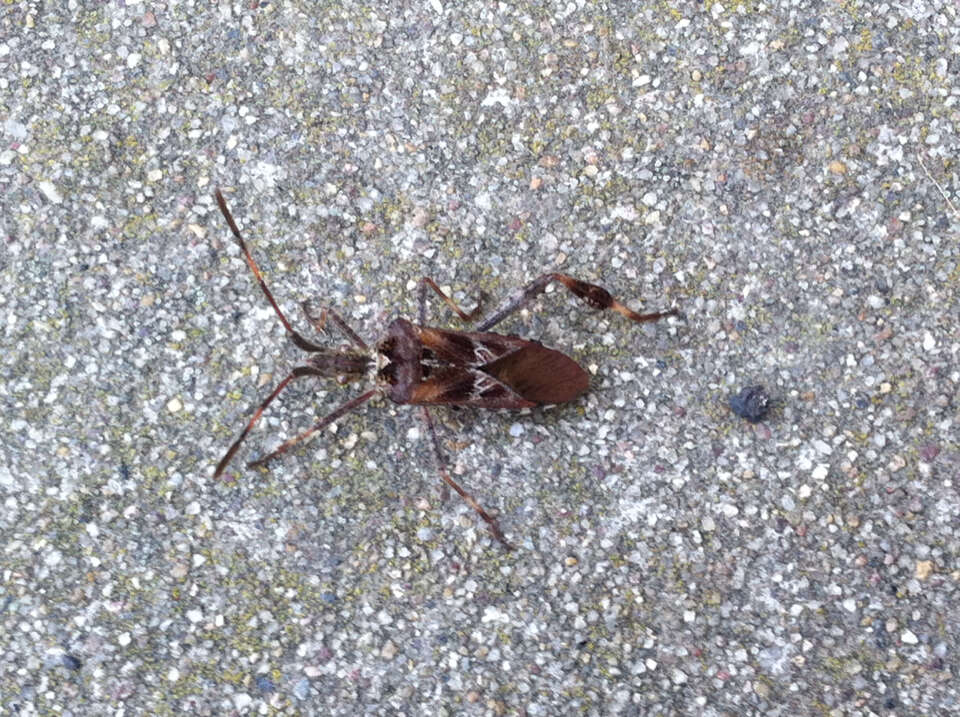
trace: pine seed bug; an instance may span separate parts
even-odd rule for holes
[[[338,350],[318,346],[294,329],[276,303],[218,188],[214,196],[236,242],[261,289],[294,344],[310,355],[281,381],[254,412],[247,425],[216,466],[213,476],[219,478],[267,407],[293,380],[307,376],[337,378],[342,382],[368,377],[373,386],[332,411],[304,432],[283,442],[277,449],[247,465],[263,466],[376,396],[385,396],[394,403],[420,406],[440,477],[484,520],[493,536],[507,549],[512,548],[495,519],[449,475],[429,406],[470,406],[489,409],[517,409],[572,401],[588,389],[588,374],[573,359],[534,340],[488,331],[506,318],[527,305],[551,283],[558,282],[594,309],[610,309],[635,322],[651,322],[679,313],[673,310],[639,315],[612,297],[605,288],[558,273],[545,273],[513,294],[495,313],[479,323],[476,331],[455,331],[425,325],[428,287],[464,322],[476,321],[480,307],[467,314],[430,277],[421,278],[418,291],[419,323],[396,317],[390,322],[383,337],[371,348],[333,309],[325,306],[317,317],[306,303],[303,311],[314,328],[321,332],[329,319],[344,335],[353,348]]]

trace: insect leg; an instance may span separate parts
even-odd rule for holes
[[[524,307],[545,290],[550,283],[557,281],[561,283],[572,293],[596,309],[610,309],[635,322],[645,322],[656,321],[665,317],[679,314],[677,310],[644,314],[636,313],[618,301],[605,289],[597,285],[582,281],[561,273],[548,273],[539,277],[515,293],[503,306],[477,326],[477,331],[487,331],[510,315]]]
[[[465,322],[471,322],[478,319],[481,311],[483,295],[479,298],[475,309],[468,313],[462,310],[450,297],[446,295],[432,279],[428,277],[422,277],[419,283],[418,299],[419,307],[419,323],[423,326],[426,322],[426,309],[427,287],[431,288],[447,305],[453,311]]]
[[[229,211],[222,193],[217,189],[214,194],[219,207],[227,222],[237,244],[243,252],[246,261],[264,294],[275,311],[294,344],[303,350],[310,352],[323,351],[323,348],[311,342],[305,338],[291,326],[267,286],[260,270],[252,256],[239,230],[233,217]]]
[[[435,427],[427,406],[422,406],[423,414],[430,436],[434,455],[438,470],[443,480],[459,494],[480,516],[488,525],[491,533],[508,551],[514,547],[506,540],[495,518],[491,516],[478,504],[476,500],[451,478],[446,468]]]
[[[303,302],[302,308],[307,318],[318,332],[323,332],[328,319],[330,319],[357,348],[366,353],[369,349],[367,345],[359,336],[339,315],[334,309],[324,306],[320,308],[320,316],[312,314],[310,302]]]
[[[258,421],[264,411],[282,390],[295,378],[312,375],[321,376],[322,372],[310,367],[296,367],[288,376],[281,381],[273,391],[259,406],[240,435],[227,451],[216,467],[213,477],[218,478],[232,459],[240,445]]]
[[[354,410],[379,392],[380,388],[374,388],[345,403],[319,421],[306,431],[286,441],[270,454],[247,464],[251,466],[263,466],[295,445],[305,440],[318,431],[331,424],[344,415]]]

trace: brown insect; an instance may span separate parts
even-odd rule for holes
[[[611,309],[634,322],[650,322],[679,313],[675,310],[640,315],[617,301],[603,288],[560,273],[545,273],[517,292],[471,333],[424,326],[428,286],[464,321],[475,321],[480,307],[467,314],[429,278],[424,276],[419,283],[419,324],[397,317],[388,325],[385,336],[371,349],[331,308],[323,308],[319,316],[313,315],[306,303],[303,308],[309,322],[321,332],[328,318],[342,331],[354,348],[334,350],[316,345],[293,329],[274,299],[233,218],[219,189],[214,196],[253,274],[295,346],[311,354],[303,365],[295,367],[258,407],[244,429],[217,465],[213,477],[220,476],[266,408],[292,380],[305,376],[336,377],[343,382],[370,376],[373,387],[334,410],[301,434],[285,441],[273,452],[248,464],[252,466],[264,465],[380,393],[396,403],[420,405],[441,479],[461,496],[487,524],[491,532],[507,549],[511,548],[497,522],[448,473],[428,406],[470,406],[489,409],[517,409],[571,401],[588,390],[588,374],[571,358],[534,340],[488,332],[491,328],[526,305],[556,280],[595,309]]]

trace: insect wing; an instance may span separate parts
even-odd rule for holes
[[[409,402],[413,404],[428,405],[464,405],[490,409],[517,409],[535,406],[536,402],[524,398],[496,379],[480,370],[453,366],[440,369],[414,387],[411,394]]]
[[[536,404],[556,404],[572,400],[585,392],[590,384],[588,374],[572,359],[561,352],[547,348],[537,342],[526,340],[521,348],[482,366],[480,370],[497,380],[521,397]]]
[[[431,352],[437,360],[457,366],[477,368],[517,350],[530,342],[524,339],[493,333],[460,332],[428,327],[417,326],[416,330],[423,347]]]
[[[589,376],[575,361],[559,351],[547,348],[535,341],[492,333],[455,332],[427,327],[418,327],[419,336],[425,348],[430,350],[437,360],[451,365],[433,373],[414,392],[411,402],[472,405],[485,408],[519,408],[546,403],[560,403],[572,400],[586,391],[589,384]]]

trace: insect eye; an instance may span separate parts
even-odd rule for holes
[[[390,363],[379,370],[378,375],[380,379],[385,381],[391,385],[396,385],[396,364]]]
[[[384,355],[389,356],[394,352],[396,343],[395,339],[391,337],[386,339],[380,343],[378,349],[379,353]]]

